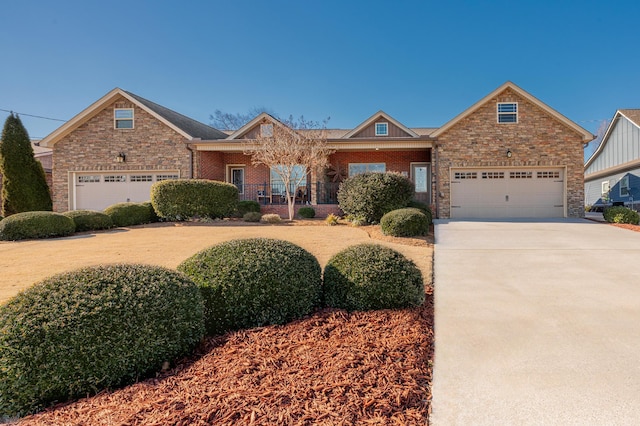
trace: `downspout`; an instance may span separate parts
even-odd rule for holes
[[[186,142],[185,145],[189,152],[189,179],[194,179],[194,161],[195,157],[193,147],[191,146],[191,142]]]

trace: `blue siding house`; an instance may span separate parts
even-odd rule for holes
[[[598,148],[585,164],[585,205],[589,206],[600,207],[616,203],[622,203],[637,210],[640,206],[640,109],[621,109],[616,112]]]

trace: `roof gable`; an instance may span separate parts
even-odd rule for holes
[[[373,129],[376,122],[386,122],[390,124],[389,129],[389,136],[402,137],[419,137],[418,134],[395,119],[383,111],[381,110],[371,116],[355,128],[343,136],[343,138],[372,137],[378,138],[386,136],[375,136]],[[392,133],[392,127],[396,131]],[[372,130],[369,132],[366,130]]]
[[[269,114],[263,112],[250,121],[227,137],[227,140],[241,139],[245,139],[245,136],[249,136],[249,140],[253,138],[252,132],[261,124],[269,123],[278,124],[282,124],[281,122]]]
[[[564,125],[582,136],[583,142],[588,142],[594,139],[594,135],[588,131],[536,98],[513,83],[508,81],[480,100],[431,134],[432,137],[437,137],[449,130],[461,121],[472,114],[505,91],[510,89],[519,96],[525,99],[559,121]]]
[[[585,163],[585,172],[587,170],[606,148],[609,142],[610,137],[613,133],[621,118],[626,120],[636,127],[640,129],[640,109],[623,109],[621,110],[617,110],[607,128],[598,147],[591,156]]]
[[[118,99],[123,97],[140,108],[144,110],[169,127],[189,140],[198,139],[221,139],[227,136],[225,133],[159,105],[119,88],[115,88],[82,111],[46,137],[41,140],[41,146],[46,147],[52,147],[56,143],[102,111],[108,106]]]

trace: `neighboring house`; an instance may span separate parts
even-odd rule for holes
[[[513,84],[508,82],[440,128],[409,128],[381,110],[352,129],[328,129],[328,145],[336,151],[329,158],[332,167],[322,172],[299,170],[307,178],[299,188],[292,188],[299,204],[313,204],[319,216],[338,210],[336,194],[339,182],[350,175],[370,171],[379,172],[390,171],[402,173],[416,184],[416,198],[431,204],[439,218],[544,217],[579,217],[583,215],[583,144],[593,139],[593,135]],[[265,166],[253,166],[250,157],[243,153],[246,141],[254,139],[259,132],[270,132],[276,119],[267,114],[260,114],[240,129],[228,135],[125,91],[115,89],[41,141],[42,145],[54,148],[54,210],[59,211],[84,208],[100,209],[119,201],[143,201],[149,198],[149,189],[153,182],[169,178],[203,178],[231,182],[238,186],[242,198],[256,200],[263,204],[263,211],[284,213],[282,181]]]
[[[51,149],[39,146],[40,140],[32,140],[31,142],[34,153],[34,158],[38,160],[42,164],[45,174],[46,181],[50,188],[52,184],[52,159],[53,153]],[[0,194],[2,190],[2,174],[0,174]]]
[[[640,109],[621,109],[616,112],[607,129],[598,148],[584,165],[585,183],[585,205],[600,207],[614,203],[624,203],[624,205],[632,206],[640,200]]]

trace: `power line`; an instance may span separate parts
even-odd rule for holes
[[[0,111],[9,112],[9,113],[13,113],[24,116],[49,120],[62,122],[66,122],[68,120],[64,120],[55,118],[46,117],[35,115],[24,113],[3,109],[0,108]]]

